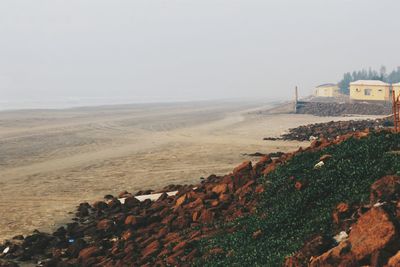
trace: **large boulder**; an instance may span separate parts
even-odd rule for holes
[[[400,195],[400,177],[398,176],[386,176],[382,178],[373,183],[371,187],[370,200],[373,204],[374,203],[378,201],[389,201],[395,199],[399,199]]]
[[[349,239],[340,243],[340,244],[313,260],[310,265],[314,267],[325,266],[359,266],[360,263],[366,260],[371,260],[372,256],[383,252],[391,247],[396,236],[396,229],[388,214],[381,208],[373,208],[361,216],[353,226],[349,235]]]
[[[388,214],[381,208],[373,208],[361,216],[355,225],[353,226],[349,236],[349,240],[352,246],[351,250],[354,254],[357,260],[361,260],[367,256],[379,250],[386,248],[396,236],[396,230],[394,225],[390,219]]]
[[[295,267],[306,266],[309,261],[311,257],[315,257],[319,255],[330,248],[333,244],[333,239],[329,238],[318,235],[318,236],[310,239],[309,241],[305,242],[304,246],[294,255],[286,259],[284,265],[286,267]]]
[[[396,267],[400,266],[400,251],[398,251],[394,256],[389,259],[388,263],[388,267]]]

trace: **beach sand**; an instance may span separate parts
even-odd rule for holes
[[[50,231],[71,219],[76,206],[83,201],[93,202],[100,199],[106,194],[117,194],[124,190],[131,192],[146,189],[159,189],[170,184],[197,184],[201,177],[206,177],[212,174],[226,174],[242,161],[259,159],[242,154],[258,152],[292,151],[301,146],[307,146],[309,142],[263,141],[263,137],[278,136],[289,128],[305,124],[342,119],[337,118],[282,114],[269,115],[252,113],[256,109],[264,109],[268,106],[260,103],[207,102],[201,103],[159,104],[111,106],[57,110],[0,111],[0,240],[19,234],[27,234],[35,229]]]

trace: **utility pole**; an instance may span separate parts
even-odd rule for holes
[[[392,86],[392,90],[393,108],[393,116],[394,126],[395,132],[400,132],[400,94],[397,97],[396,92]]]
[[[298,96],[298,88],[299,87],[295,86],[295,92],[294,107],[294,113],[297,113]]]

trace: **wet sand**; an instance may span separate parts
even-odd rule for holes
[[[224,174],[229,172],[238,164],[245,160],[258,160],[242,154],[258,152],[290,151],[302,146],[306,146],[309,142],[263,141],[263,137],[279,136],[282,132],[290,128],[309,123],[337,120],[341,118],[280,114],[269,115],[252,113],[256,109],[264,109],[267,105],[258,103],[205,102],[198,103],[125,105],[57,110],[29,110],[0,112],[0,240],[19,234],[26,234],[35,229],[49,231],[71,218],[76,205],[83,201],[92,202],[101,198],[106,194],[117,194],[124,189],[133,192],[145,189],[158,189],[170,184],[194,184],[211,174]]]

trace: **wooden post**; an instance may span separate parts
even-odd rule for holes
[[[392,92],[393,106],[393,114],[394,128],[396,132],[400,132],[400,126],[399,124],[400,120],[399,116],[400,116],[399,112],[400,102],[400,94],[397,98],[396,95],[394,88],[392,88]]]
[[[294,113],[297,113],[297,109],[298,97],[298,88],[299,87],[295,86],[295,92],[294,107]]]

